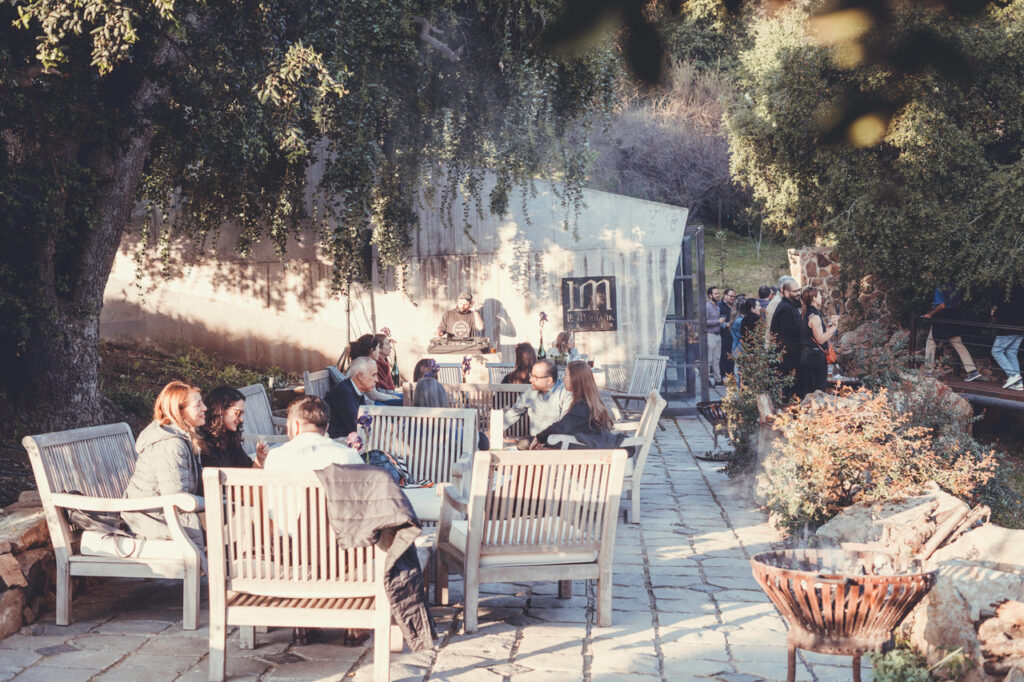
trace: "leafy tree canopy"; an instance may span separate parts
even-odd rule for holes
[[[1024,1],[1008,0],[956,12],[937,4],[901,3],[871,5],[885,20],[856,8],[822,15],[820,6],[795,6],[753,24],[753,47],[742,53],[736,75],[739,93],[727,116],[733,174],[750,186],[767,223],[779,231],[838,245],[848,277],[873,272],[905,294],[925,292],[938,281],[959,282],[965,289],[1019,281],[1024,275],[1024,160],[1024,96],[1020,87],[1024,70]]]
[[[562,135],[576,119],[609,106],[618,65],[612,40],[597,41],[583,52],[543,50],[542,32],[563,17],[558,0],[459,1],[455,0],[278,0],[210,2],[155,0],[0,0],[0,233],[5,253],[0,268],[1,363],[21,369],[0,379],[0,391],[25,393],[34,404],[71,383],[72,405],[53,417],[54,424],[95,419],[95,346],[103,290],[118,244],[138,199],[147,199],[166,219],[156,225],[165,238],[177,231],[203,240],[227,221],[241,226],[241,252],[267,236],[282,250],[290,233],[316,220],[340,288],[365,277],[370,244],[377,245],[383,263],[400,265],[416,222],[414,206],[423,186],[441,187],[444,199],[465,191],[481,198],[483,167],[495,171],[498,183],[478,206],[503,212],[513,186],[555,172],[565,181],[567,207],[577,201],[585,164],[581,146],[563,144]],[[307,177],[317,161],[324,170],[315,180],[313,216],[306,216]]]

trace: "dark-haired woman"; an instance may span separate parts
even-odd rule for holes
[[[799,394],[801,398],[808,393],[827,390],[827,363],[824,352],[837,330],[837,316],[827,322],[819,309],[822,303],[822,296],[816,287],[807,287],[801,294],[802,309],[801,344],[801,362],[804,371],[805,385]]]
[[[613,420],[601,398],[589,364],[583,360],[569,363],[565,377],[565,386],[573,395],[572,402],[567,412],[558,420],[545,429],[538,433],[531,444],[531,449],[539,449],[549,444],[547,440],[549,436],[557,434],[566,434],[574,437],[588,447],[606,447],[615,445],[603,441],[611,435]]]
[[[501,382],[503,384],[530,384],[530,373],[533,366],[537,360],[536,352],[532,344],[526,342],[515,345],[515,365],[512,371],[504,376]]]
[[[260,463],[266,457],[267,447],[262,443],[257,446],[257,457],[256,462],[246,454],[242,446],[242,432],[245,410],[244,396],[237,389],[227,386],[218,386],[210,391],[204,399],[207,408],[205,424],[196,428],[198,446],[202,467],[234,467],[241,468],[260,467]]]

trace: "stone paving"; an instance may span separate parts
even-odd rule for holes
[[[714,465],[693,458],[712,447],[708,427],[699,418],[664,419],[644,475],[642,519],[638,526],[620,522],[616,539],[612,627],[596,627],[594,584],[577,580],[571,599],[559,600],[555,583],[493,584],[482,587],[479,632],[462,634],[460,582],[452,580],[454,608],[434,608],[441,638],[432,652],[392,654],[392,680],[476,680],[504,682],[707,679],[734,682],[786,679],[785,624],[751,576],[748,558],[777,539],[763,514],[746,503]],[[74,623],[64,628],[43,620],[0,642],[0,679],[28,682],[207,680],[207,612],[202,611],[200,630],[182,631],[180,582],[112,580],[74,601]],[[256,650],[239,650],[236,635],[228,637],[228,678],[258,680],[370,680],[373,660],[369,647],[342,647],[336,639],[296,648],[290,645],[290,630],[278,629],[257,636]],[[851,679],[850,658],[800,653],[796,679],[823,682]],[[871,677],[865,660],[865,680]]]

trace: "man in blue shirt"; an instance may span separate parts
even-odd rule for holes
[[[537,361],[532,367],[530,377],[531,389],[523,393],[513,406],[506,410],[504,416],[504,425],[506,429],[513,425],[525,411],[529,415],[529,435],[534,436],[562,417],[568,410],[572,403],[573,395],[558,378],[557,367],[552,359],[544,358]]]
[[[925,365],[927,369],[934,369],[936,345],[936,341],[948,341],[958,355],[966,372],[965,381],[975,381],[981,377],[971,356],[961,339],[959,326],[954,323],[962,318],[959,308],[960,299],[952,287],[936,287],[933,296],[933,309],[923,317],[934,320],[926,341],[925,354]]]

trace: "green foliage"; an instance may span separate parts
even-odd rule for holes
[[[765,326],[763,320],[742,339],[741,351],[736,357],[736,369],[741,381],[732,376],[726,378],[726,394],[722,401],[722,407],[727,417],[730,441],[735,454],[726,467],[726,471],[730,476],[745,472],[756,461],[758,429],[758,419],[757,396],[764,394],[770,397],[774,405],[781,404],[783,389],[795,380],[791,375],[783,377],[777,368],[781,359],[781,352],[776,342],[766,346],[764,342]]]
[[[850,370],[861,382],[864,387],[872,389],[891,387],[899,384],[910,367],[910,358],[908,354],[908,343],[909,335],[904,331],[890,335],[879,330],[872,330],[866,335],[865,342],[854,350],[853,364]]]
[[[847,278],[875,273],[892,288],[894,300],[910,310],[935,281],[956,281],[966,289],[1020,281],[1024,272],[1024,248],[1020,248],[1024,205],[1024,108],[1019,105],[1019,75],[1024,67],[1024,3],[1020,0],[989,4],[976,14],[962,14],[921,3],[886,3],[890,18],[867,29],[864,54],[880,52],[914,55],[896,65],[853,59],[848,49],[816,43],[807,21],[821,3],[799,4],[753,23],[753,45],[741,54],[735,80],[739,93],[727,115],[734,177],[750,187],[768,226],[806,240],[833,240],[841,254]],[[967,74],[960,77],[936,66],[923,54],[926,35],[931,55],[948,66],[962,56]],[[856,122],[881,121],[882,138],[852,137]]]
[[[938,679],[947,680],[961,680],[972,664],[969,658],[959,649],[952,651],[931,667],[924,656],[917,651],[905,640],[898,640],[896,647],[886,652],[870,652],[869,656],[872,666],[873,679],[879,682],[931,682]]]

